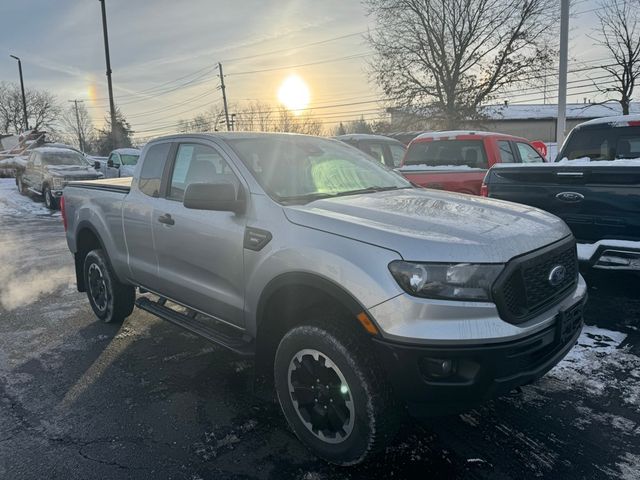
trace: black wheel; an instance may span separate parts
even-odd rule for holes
[[[85,258],[84,265],[84,277],[87,294],[91,306],[96,316],[105,323],[120,322],[130,315],[133,310],[135,299],[135,287],[120,283],[108,262],[105,254],[100,248],[89,252]]]
[[[400,411],[393,399],[392,391],[368,345],[368,339],[351,329],[343,326],[332,318],[327,322],[315,322],[310,325],[296,326],[283,337],[277,350],[274,369],[276,391],[284,414],[290,426],[299,439],[316,455],[332,463],[345,466],[358,464],[383,448],[393,437],[399,424]]]
[[[58,200],[53,197],[50,187],[48,185],[44,187],[43,195],[44,197],[44,202],[46,207],[51,210],[56,210],[58,207]]]
[[[25,195],[27,190],[23,183],[21,175],[18,175],[16,178],[16,183],[18,190],[20,194]]]

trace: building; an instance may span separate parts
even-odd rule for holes
[[[557,110],[557,104],[507,104],[505,105],[494,105],[485,107],[483,111],[485,118],[481,120],[467,121],[456,129],[473,129],[497,132],[519,136],[532,140],[541,140],[545,142],[555,142],[556,138]],[[566,117],[567,133],[576,125],[585,121],[600,117],[622,115],[621,107],[618,102],[608,102],[603,104],[583,103],[567,104],[567,113]],[[442,129],[430,122],[427,110],[419,111],[411,111],[401,108],[391,108],[387,110],[391,115],[391,124],[406,130],[437,130]],[[640,114],[640,102],[632,102],[630,106],[630,114]]]

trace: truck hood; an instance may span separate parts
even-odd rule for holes
[[[48,172],[53,175],[71,179],[78,178],[85,178],[93,176],[97,179],[100,175],[94,168],[90,166],[66,165],[48,165],[47,168]]]
[[[570,235],[568,227],[557,217],[535,208],[523,205],[467,195],[423,189],[410,189],[340,197],[315,201],[305,205],[285,207],[285,215],[293,224],[316,229],[396,251],[405,259],[413,261],[503,263],[514,257],[547,245]]]

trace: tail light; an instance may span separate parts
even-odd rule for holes
[[[481,186],[480,193],[481,196],[484,197],[488,197],[489,195],[489,190],[487,185],[483,182]]]
[[[64,195],[60,197],[60,207],[63,224],[65,232],[67,231],[67,220],[65,208],[65,204]]]

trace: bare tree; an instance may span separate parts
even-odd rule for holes
[[[283,106],[278,106],[275,112],[275,115],[271,130],[277,132],[281,132],[298,133],[312,135],[321,135],[324,129],[321,121],[311,115],[311,112],[296,114]]]
[[[220,124],[224,116],[224,112],[220,106],[215,106],[202,113],[196,115],[190,119],[182,119],[178,121],[178,131],[182,133],[207,132],[217,131]]]
[[[511,86],[535,76],[543,64],[552,61],[552,39],[556,24],[558,1],[551,0],[363,0],[369,13],[376,16],[376,27],[366,37],[377,54],[370,67],[372,77],[381,88],[390,102],[403,107],[428,107],[433,120],[447,128],[454,128],[463,120],[481,118],[481,106]]]
[[[61,109],[57,103],[55,96],[47,91],[28,89],[25,94],[30,129],[40,130],[45,129],[54,130]],[[0,82],[0,131],[8,133],[19,133],[25,130],[21,91],[18,84],[12,83]]]
[[[76,115],[75,105],[71,105],[64,111],[60,117],[60,123],[66,134],[64,138],[67,143],[78,146],[81,150],[86,151],[89,147],[95,143],[96,137],[96,131],[89,113],[86,107],[83,103],[78,103],[78,115]]]
[[[600,24],[597,30],[596,41],[607,49],[611,56],[613,61],[610,65],[600,67],[612,76],[613,85],[602,86],[596,85],[599,90],[604,93],[614,93],[620,96],[616,99],[620,104],[624,115],[629,115],[629,107],[636,81],[640,78],[640,0],[609,0],[600,2],[600,8],[597,13]]]
[[[266,132],[272,130],[273,118],[273,110],[271,106],[264,102],[254,101],[235,109],[237,113],[235,117],[235,129],[239,131],[259,131]]]

